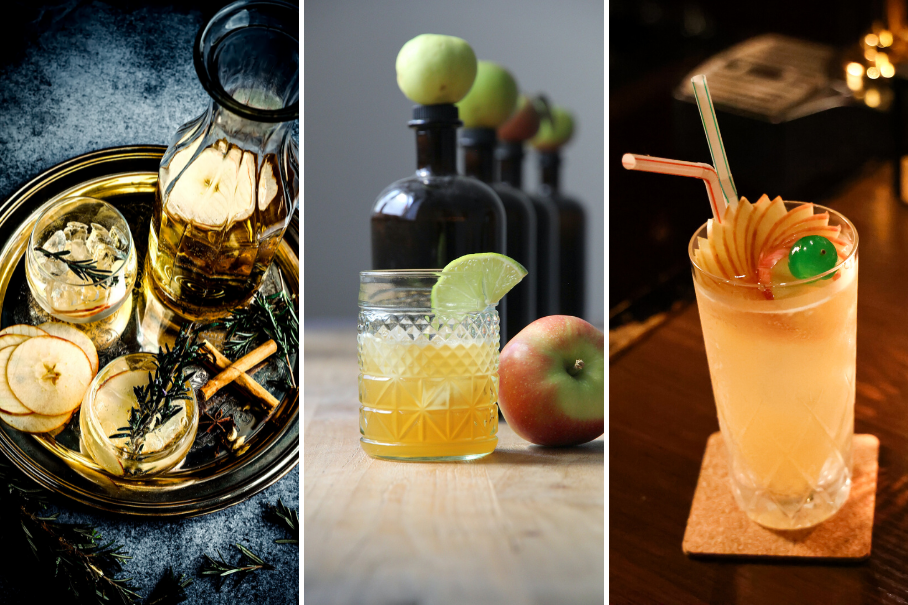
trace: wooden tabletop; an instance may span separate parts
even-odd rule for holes
[[[359,410],[355,329],[313,330],[307,324],[304,339],[304,507],[305,547],[304,597],[306,604],[468,605],[603,604],[604,598],[604,438],[573,448],[540,448],[520,439],[504,424],[500,425],[499,444],[494,453],[478,461],[451,463],[406,463],[375,460],[365,455],[359,444],[358,415]]]
[[[682,552],[682,540],[708,436],[719,428],[696,304],[692,304],[611,364],[609,406],[609,587],[611,603],[745,603],[749,604],[822,603],[908,603],[908,208],[893,197],[889,165],[870,165],[834,198],[812,201],[828,205],[853,220],[858,232],[860,264],[857,345],[855,432],[876,434],[880,441],[879,473],[871,556],[866,562],[848,565],[772,563],[688,559]]]

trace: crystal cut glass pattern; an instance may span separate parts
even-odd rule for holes
[[[497,442],[498,416],[499,319],[496,311],[490,308],[483,312],[451,317],[422,313],[361,309],[359,317],[358,352],[360,369],[359,394],[361,404],[360,427],[364,443],[384,448],[382,457],[414,459],[467,459],[489,453]]]

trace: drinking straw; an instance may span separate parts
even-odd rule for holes
[[[711,166],[707,164],[645,156],[627,153],[622,158],[622,165],[629,170],[637,170],[665,174],[698,178],[704,181],[715,221],[720,223],[726,207],[726,202],[722,194],[716,170]]]
[[[737,204],[739,198],[731,175],[724,147],[719,129],[713,104],[709,94],[705,75],[696,75],[691,80],[700,114],[714,166],[718,176],[722,192],[728,204],[733,206]]]

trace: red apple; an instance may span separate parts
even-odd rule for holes
[[[536,320],[511,339],[501,352],[499,373],[500,377],[499,404],[508,425],[521,437],[537,445],[562,446],[581,444],[595,439],[604,433],[604,384],[605,362],[603,333],[584,320],[570,316],[548,316]]]

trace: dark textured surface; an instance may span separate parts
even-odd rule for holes
[[[140,143],[167,144],[178,126],[203,112],[209,99],[196,78],[190,49],[198,28],[211,12],[225,3],[180,3],[177,9],[164,2],[65,2],[45,4],[16,1],[0,20],[0,34],[14,51],[0,54],[0,197],[5,198],[32,177],[66,159],[95,149]],[[135,520],[97,512],[58,501],[62,521],[94,524],[108,540],[122,542],[133,559],[126,566],[126,575],[132,576],[141,593],[146,596],[168,566],[195,579],[187,590],[192,604],[253,603],[260,605],[298,602],[299,550],[295,545],[274,545],[273,540],[284,537],[281,529],[261,519],[263,504],[281,500],[290,507],[299,507],[299,477],[296,469],[273,486],[240,505],[204,517],[175,521]],[[217,549],[231,563],[240,559],[234,543],[240,542],[273,564],[277,570],[254,574],[235,592],[230,581],[218,594],[211,579],[198,576],[204,553],[215,555]],[[25,603],[35,599],[34,588],[23,587],[22,580],[0,573],[0,603]]]

